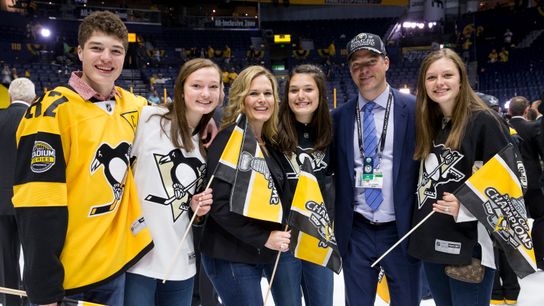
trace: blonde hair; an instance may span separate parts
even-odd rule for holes
[[[255,65],[256,66],[250,66],[243,70],[234,81],[230,87],[228,101],[224,109],[224,113],[221,125],[221,129],[223,129],[235,122],[236,119],[239,114],[244,111],[244,102],[249,93],[252,81],[256,78],[263,75],[269,79],[272,85],[274,100],[274,106],[273,113],[270,119],[265,122],[262,129],[262,133],[265,138],[273,144],[277,143],[278,126],[279,98],[277,81],[271,72],[264,67]]]

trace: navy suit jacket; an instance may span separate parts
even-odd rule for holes
[[[400,238],[411,229],[412,212],[415,205],[415,196],[419,163],[413,160],[413,156],[415,145],[415,96],[402,94],[398,90],[391,88],[394,100],[393,177],[393,195],[397,231]],[[344,104],[335,110],[332,115],[333,119],[334,139],[332,147],[332,160],[335,168],[336,184],[335,219],[335,233],[341,255],[345,255],[349,244],[352,228],[354,213],[354,177],[355,173],[354,158],[354,143],[355,109],[358,97]],[[402,245],[403,250],[407,255],[407,239]]]

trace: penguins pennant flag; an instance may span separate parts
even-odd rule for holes
[[[290,248],[295,257],[326,267],[337,273],[341,272],[342,264],[341,258],[334,235],[332,226],[317,180],[313,174],[308,159],[306,159],[300,171],[298,181],[294,195],[289,220],[289,224],[292,236]]]
[[[485,227],[492,235],[504,252],[510,265],[518,277],[522,278],[536,271],[535,255],[529,227],[527,223],[527,215],[523,197],[522,184],[526,183],[525,170],[514,149],[513,144],[508,144],[498,153],[473,174],[463,185],[458,188],[454,194],[459,200]]]
[[[233,184],[235,176],[239,157],[240,157],[240,151],[242,147],[245,130],[246,120],[245,116],[241,113],[237,118],[234,128],[221,155],[218,163],[214,173],[214,176],[223,180]]]
[[[273,181],[273,178],[270,172],[262,151],[244,115],[242,115],[237,122],[224,150],[219,161],[215,176],[233,184],[230,201],[230,211],[252,218],[272,222],[281,223],[283,214],[280,198]]]

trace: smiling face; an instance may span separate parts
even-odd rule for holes
[[[272,84],[266,75],[261,75],[254,78],[251,82],[249,90],[247,95],[244,99],[244,111],[257,136],[260,136],[260,131],[264,123],[270,119],[273,113],[275,101],[274,97]]]
[[[122,71],[125,57],[125,49],[122,41],[114,36],[108,35],[102,32],[94,31],[93,33],[85,43],[84,46],[78,46],[78,56],[82,63],[83,69],[82,79],[96,91],[104,96],[108,96],[111,92],[113,88],[115,80],[118,78]]]
[[[387,85],[385,75],[389,67],[389,61],[388,57],[380,55],[368,50],[359,50],[352,55],[349,63],[349,67],[352,79],[358,88],[361,95],[368,100],[373,100],[385,90]]]
[[[305,124],[310,123],[314,113],[317,109],[319,105],[319,90],[313,75],[306,73],[299,73],[292,76],[289,82],[288,99],[289,106],[294,114],[297,121]]]
[[[431,64],[425,74],[425,88],[429,98],[438,104],[444,116],[451,116],[460,90],[460,75],[459,70],[454,62],[448,58],[442,57]]]
[[[190,74],[184,83],[184,99],[187,111],[186,115],[189,123],[194,122],[198,123],[202,115],[212,112],[219,104],[221,89],[219,72],[213,67],[206,67],[197,70]]]

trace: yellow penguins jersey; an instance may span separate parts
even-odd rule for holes
[[[53,296],[60,296],[63,288],[67,295],[83,291],[91,286],[102,283],[123,272],[145,254],[152,246],[151,237],[141,213],[130,164],[130,153],[140,112],[147,101],[120,88],[114,101],[85,101],[75,92],[65,87],[58,87],[41,97],[26,113],[17,131],[18,156],[13,201],[21,227],[21,233],[25,256],[25,280],[32,302],[44,301]]]

